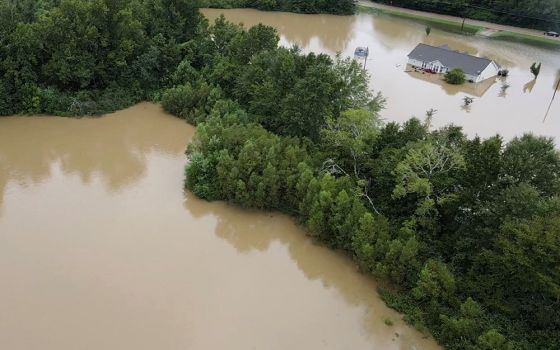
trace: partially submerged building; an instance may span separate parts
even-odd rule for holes
[[[452,69],[459,68],[463,70],[468,81],[477,83],[493,77],[497,76],[500,70],[500,66],[493,60],[486,58],[473,56],[468,54],[453,50],[449,46],[445,45],[438,47],[423,44],[419,44],[408,56],[409,59],[408,64],[414,67],[435,73],[446,73]]]

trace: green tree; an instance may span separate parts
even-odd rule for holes
[[[379,121],[377,116],[364,109],[359,109],[355,110],[349,110],[341,114],[339,118],[335,119],[331,117],[327,119],[326,127],[321,130],[322,142],[325,148],[330,155],[334,156],[334,162],[348,173],[360,179],[360,165],[364,164],[370,156],[373,144],[379,132]]]
[[[512,345],[508,342],[506,338],[498,332],[493,329],[488,331],[482,335],[478,338],[476,346],[473,348],[476,350],[511,350],[513,349]]]
[[[466,79],[465,74],[463,70],[459,68],[456,68],[449,71],[445,74],[444,79],[447,83],[455,85],[460,85],[464,83],[465,83]]]
[[[417,300],[434,304],[451,304],[455,302],[456,282],[454,277],[445,264],[439,261],[430,259],[426,263],[420,272],[418,281],[416,286],[413,290],[413,295]]]
[[[501,176],[507,181],[514,183],[524,182],[533,186],[545,195],[554,195],[560,193],[560,152],[556,149],[553,138],[539,137],[530,134],[526,134],[521,137],[517,137],[510,141],[506,147],[503,154],[503,168]]]
[[[538,63],[535,62],[531,65],[530,70],[533,75],[536,80],[537,78],[540,73],[541,68],[541,64],[540,62]]]

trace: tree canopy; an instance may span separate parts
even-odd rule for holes
[[[466,0],[454,1],[450,0],[446,1],[438,0],[373,0],[373,1],[401,7],[415,9],[425,11],[452,15],[496,23],[546,30],[560,30],[560,0],[532,0],[520,1],[498,0]]]
[[[92,1],[76,0],[44,0],[40,1],[22,0],[0,0],[0,109],[0,115],[19,113],[44,113],[77,115],[101,113],[114,110],[151,96],[160,89],[170,84],[169,77],[181,59],[181,45],[193,38],[203,19],[198,11],[198,2],[190,0],[96,0]]]

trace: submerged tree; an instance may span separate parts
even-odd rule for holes
[[[534,76],[535,79],[537,79],[537,78],[540,73],[541,68],[541,64],[540,62],[538,63],[534,62],[531,66],[530,68],[531,72]]]

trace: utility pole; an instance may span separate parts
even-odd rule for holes
[[[369,55],[369,47],[367,47],[366,50],[366,55],[364,61],[364,70],[366,70],[366,65]]]
[[[543,124],[545,122],[547,118],[551,108],[553,102],[555,98],[557,92],[560,87],[560,78],[559,78],[555,89],[551,100],[544,118],[543,120]]]
[[[465,31],[464,30],[464,27],[467,15],[467,5],[465,5],[463,9],[463,13],[462,15],[463,19],[462,23],[461,32]]]

